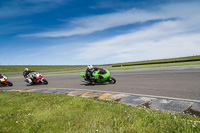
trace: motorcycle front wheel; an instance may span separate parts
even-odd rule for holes
[[[46,86],[48,83],[49,82],[45,79],[43,79],[43,82]]]

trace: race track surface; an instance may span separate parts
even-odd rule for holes
[[[172,69],[159,68],[159,69],[154,68],[152,69],[148,69],[126,70],[121,70],[111,71],[111,76],[117,80],[116,84],[98,85],[93,86],[89,85],[85,85],[85,83],[81,82],[81,78],[78,73],[65,74],[53,75],[45,75],[44,77],[48,80],[49,84],[47,85],[41,85],[27,86],[27,84],[22,77],[14,77],[8,79],[15,85],[12,87],[7,87],[5,88],[27,89],[50,88],[64,88],[93,90],[108,91],[128,93],[141,94],[148,95],[169,97],[187,99],[200,100],[200,68],[190,69],[191,68],[183,69],[178,69],[180,68],[174,69],[172,66]]]

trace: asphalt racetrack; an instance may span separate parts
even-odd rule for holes
[[[48,79],[49,85],[38,85],[28,86],[28,83],[24,82],[24,77],[13,77],[8,79],[15,85],[11,87],[4,87],[6,88],[27,89],[50,88],[48,89],[55,88],[81,89],[91,90],[108,91],[128,93],[139,94],[167,97],[178,98],[185,99],[200,100],[200,66],[190,68],[191,67],[177,67],[155,68],[142,69],[120,70],[110,71],[112,76],[117,80],[116,84],[109,84],[97,85],[91,86],[93,85],[87,85],[83,82],[81,82],[82,78],[78,73],[60,74],[54,75],[45,75],[44,78]]]

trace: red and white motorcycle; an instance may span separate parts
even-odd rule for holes
[[[38,72],[33,72],[29,74],[27,75],[29,76],[25,77],[25,82],[26,82],[32,85],[37,84],[43,84],[47,85],[48,83],[48,81],[44,78],[42,74]]]
[[[4,85],[13,86],[12,82],[8,81],[8,78],[6,76],[2,75],[0,77],[0,84]]]

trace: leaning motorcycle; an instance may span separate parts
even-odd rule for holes
[[[38,72],[34,72],[29,74],[27,75],[29,76],[25,77],[25,82],[26,82],[32,85],[37,84],[43,84],[47,85],[48,83],[48,81],[44,78],[42,74]],[[29,79],[30,80],[32,80],[31,84],[30,82]]]
[[[12,82],[8,81],[8,78],[7,77],[3,75],[1,79],[0,80],[0,84],[4,85],[13,86]]]
[[[95,71],[92,73],[93,77],[96,77],[97,79],[96,81],[95,79],[95,84],[101,83],[99,84],[103,83],[107,83],[114,84],[116,83],[116,79],[112,77],[110,77],[110,72],[106,69],[103,69]],[[89,83],[91,82],[87,81],[86,77],[86,73],[85,72],[81,72],[80,75],[80,76],[84,78],[82,81],[83,82]]]

